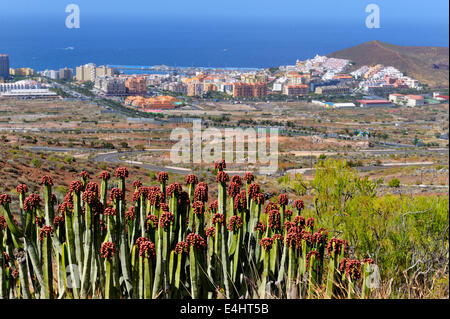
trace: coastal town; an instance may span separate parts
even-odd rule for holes
[[[3,53],[0,58],[0,84],[0,95],[4,98],[57,98],[54,81],[71,83],[76,87],[83,87],[89,84],[92,92],[99,96],[112,98],[127,107],[144,112],[151,112],[163,110],[174,110],[183,106],[193,99],[201,99],[228,100],[238,104],[247,101],[276,101],[303,100],[318,106],[337,108],[370,107],[390,107],[404,105],[414,107],[426,104],[435,104],[448,101],[448,95],[437,91],[430,92],[422,83],[406,75],[394,67],[379,64],[370,66],[364,65],[351,72],[353,63],[349,60],[316,55],[313,59],[297,60],[295,64],[265,69],[201,68],[173,68],[165,66],[143,67],[134,67],[120,66],[116,68],[106,65],[98,66],[92,63],[78,66],[75,70],[67,67],[57,70],[36,71],[27,67],[13,69],[9,67],[9,57]],[[14,82],[11,78],[24,78]]]

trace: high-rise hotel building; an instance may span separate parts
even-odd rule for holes
[[[9,78],[9,68],[10,70],[9,58],[7,54],[0,54],[0,79],[5,79]]]

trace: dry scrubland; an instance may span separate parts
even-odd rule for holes
[[[280,169],[285,170],[310,167],[311,161],[317,169],[301,174],[281,174],[273,177],[255,175],[265,201],[259,216],[267,231],[270,211],[263,212],[269,201],[278,202],[280,194],[286,194],[289,199],[286,209],[293,211],[292,220],[282,220],[294,222],[296,215],[314,219],[314,229],[301,229],[316,234],[321,227],[327,229],[326,241],[307,244],[308,240],[297,236],[299,243],[305,242],[304,257],[300,246],[290,259],[290,246],[285,241],[288,234],[282,227],[262,236],[280,241],[269,251],[267,261],[262,257],[251,261],[246,254],[254,252],[262,237],[256,242],[257,232],[247,224],[243,227],[248,235],[240,238],[248,243],[253,237],[253,246],[237,253],[232,248],[237,229],[223,231],[231,238],[226,265],[230,281],[226,289],[221,262],[204,256],[214,256],[213,237],[207,237],[202,226],[194,231],[206,241],[205,255],[182,255],[180,267],[186,267],[178,282],[184,289],[166,291],[167,283],[162,276],[158,297],[256,297],[262,294],[269,298],[303,297],[320,298],[327,296],[328,277],[331,270],[337,270],[332,278],[341,276],[332,290],[335,297],[368,297],[363,285],[364,263],[360,275],[352,278],[330,266],[331,255],[321,249],[335,237],[348,242],[347,259],[361,261],[370,257],[380,269],[381,280],[379,287],[369,292],[371,298],[448,298],[448,188],[442,186],[448,185],[448,154],[418,148],[379,154],[365,152],[372,149],[366,141],[346,141],[318,136],[324,132],[344,133],[354,129],[379,131],[388,134],[388,142],[409,143],[416,135],[428,143],[436,143],[441,147],[448,147],[448,141],[438,140],[434,133],[448,130],[448,107],[440,105],[423,108],[418,112],[412,109],[352,110],[327,110],[300,103],[257,104],[257,109],[221,107],[212,102],[198,113],[209,126],[264,125],[281,125],[286,133],[280,137]],[[43,102],[0,100],[0,125],[2,142],[0,148],[0,193],[9,195],[12,201],[9,207],[21,226],[20,201],[15,186],[26,183],[29,193],[40,194],[42,211],[36,210],[37,215],[44,214],[46,204],[41,177],[49,174],[53,180],[52,192],[57,198],[52,208],[64,202],[73,180],[79,180],[79,172],[86,171],[90,176],[89,181],[101,186],[100,171],[105,170],[112,174],[120,166],[127,166],[129,177],[125,181],[126,205],[115,207],[124,215],[136,203],[133,199],[133,180],[140,180],[144,186],[160,186],[157,177],[158,171],[147,170],[143,166],[93,161],[99,153],[115,151],[141,151],[145,148],[166,149],[170,148],[169,133],[177,124],[159,125],[127,122],[126,118],[118,113],[107,113],[95,104],[67,101]],[[134,292],[125,284],[119,285],[115,276],[109,286],[103,285],[107,269],[98,249],[91,256],[97,272],[89,281],[84,297],[105,297],[107,286],[110,297],[153,297],[158,260],[170,263],[172,256],[169,252],[194,229],[186,228],[169,245],[164,259],[162,255],[149,264],[142,279],[132,271],[146,262],[120,251],[121,239],[116,242],[117,256],[127,256]],[[221,187],[216,181],[214,167],[191,167],[200,181],[208,184],[208,190],[204,222],[207,228],[213,227],[209,206],[217,197]],[[30,296],[47,296],[43,288],[52,286],[52,297],[65,291],[64,297],[74,297],[74,291],[64,288],[64,279],[58,271],[57,251],[51,250],[53,269],[53,285],[41,281],[29,287]],[[167,150],[149,153],[136,153],[123,159],[141,160],[163,166],[169,164]],[[45,272],[42,243],[37,237],[41,227],[33,222],[35,248],[42,263],[38,268]],[[7,240],[10,257],[8,279],[19,265],[13,251],[14,243]],[[429,166],[380,167],[382,163],[426,162],[434,162]],[[185,176],[169,173],[167,185],[180,182],[186,192]],[[162,267],[170,283],[177,278],[177,260],[170,269]],[[311,260],[310,251],[317,251],[317,269],[308,269],[304,263]],[[23,290],[16,278],[8,286],[14,297]],[[232,210],[228,200],[227,223],[235,215],[244,218],[243,212]],[[267,282],[281,280],[281,286],[272,285],[269,290],[262,289],[264,278]],[[135,231],[135,236],[142,228],[121,223],[119,229]],[[108,189],[121,187],[120,178],[112,178],[108,183]],[[158,254],[158,238],[144,231],[143,236],[152,241]],[[246,166],[229,164],[227,170],[249,170]],[[304,201],[304,208],[300,212],[293,206],[296,199]],[[132,254],[136,238],[127,237],[126,242]],[[396,178],[400,181],[400,187],[391,187],[387,183]],[[199,267],[190,268],[192,258],[200,258]],[[122,277],[125,271],[113,261],[114,267]],[[369,170],[355,170],[350,166],[375,167]],[[202,277],[201,269],[210,269],[209,277]],[[350,165],[334,161],[344,157]],[[283,278],[277,276],[281,267],[285,270]],[[60,230],[59,239],[62,244],[66,239]],[[245,218],[257,212],[253,206],[253,212],[249,209]],[[303,134],[312,130],[315,138]],[[154,277],[147,283],[145,273]],[[381,136],[370,142],[385,141]],[[248,279],[241,277],[251,269]],[[44,224],[52,225],[48,217]],[[37,272],[29,265],[28,271]],[[23,233],[18,242],[26,238]]]

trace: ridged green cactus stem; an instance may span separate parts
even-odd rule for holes
[[[291,245],[290,247],[289,245],[288,258],[288,267],[287,290],[287,298],[291,298],[292,290],[292,286],[296,278],[296,271],[297,267],[298,255],[299,250],[293,245]]]
[[[189,255],[190,273],[190,277],[191,295],[192,299],[196,299],[200,298],[201,294],[200,287],[201,289],[201,281],[199,269],[199,264],[202,258],[201,259],[202,250],[207,247],[206,241],[199,235],[194,233],[192,233],[187,236],[186,241],[189,246]]]
[[[364,299],[370,298],[370,294],[371,290],[370,288],[369,277],[371,276],[372,272],[372,266],[375,262],[371,259],[367,258],[368,259],[364,259],[363,263],[362,276],[363,276],[362,291],[361,298]]]
[[[79,274],[77,270],[77,265],[75,247],[75,236],[73,228],[73,214],[71,209],[64,205],[65,215],[65,224],[66,240],[65,247],[67,250],[69,271],[70,271],[73,297],[78,300],[79,296],[79,292],[78,290],[79,286],[78,282],[79,278]]]
[[[143,262],[143,280],[144,286],[143,293],[144,299],[148,299],[152,298],[152,286],[154,282],[153,275],[153,262],[155,258],[155,246],[152,242],[145,238],[141,238],[136,242],[139,246],[139,255]]]
[[[169,237],[169,247],[173,247],[178,239],[179,221],[182,217],[180,215],[181,211],[178,211],[179,203],[182,191],[182,186],[178,183],[173,183],[167,187],[167,195],[169,199],[169,211],[173,213],[174,217],[174,223],[170,226]]]
[[[270,264],[271,252],[270,254],[273,244],[273,239],[271,238],[266,237],[261,240],[259,244],[262,248],[262,252],[261,256],[263,260],[263,273],[261,279],[261,281],[258,293],[260,299],[264,299],[266,296],[266,288],[270,273]]]
[[[146,199],[147,189],[142,187],[139,190],[140,195],[139,198],[139,211],[140,231],[140,236],[145,238],[146,234],[146,218],[147,214],[146,209]]]
[[[68,287],[67,275],[68,271],[70,271],[67,266],[70,264],[69,259],[69,255],[67,247],[67,242],[63,242],[61,246],[61,271],[63,279],[63,288],[66,293],[67,298],[71,299],[73,296]],[[62,291],[60,291],[59,294],[62,294]]]
[[[52,260],[52,248],[51,237],[53,230],[51,226],[47,225],[42,227],[40,231],[40,240],[42,244],[42,259],[44,280],[45,284],[44,289],[44,293],[43,297],[46,299],[53,299],[53,274],[52,265],[53,267]]]
[[[77,264],[79,270],[83,269],[84,252],[83,239],[82,214],[81,210],[82,206],[81,199],[81,191],[83,187],[82,183],[79,181],[74,181],[71,185],[72,194],[73,202],[73,214],[72,218],[74,235],[75,248],[75,252]]]
[[[133,291],[133,287],[132,280],[130,274],[130,254],[128,242],[128,239],[125,232],[126,223],[125,222],[125,179],[129,177],[128,169],[124,167],[120,167],[115,171],[115,175],[118,180],[118,187],[122,192],[121,196],[115,198],[114,201],[118,215],[119,225],[118,224],[119,238],[120,260],[123,279],[128,296],[128,298],[131,298]]]
[[[313,250],[311,250],[308,254],[307,258],[308,278],[308,298],[312,298],[315,296],[315,292],[318,286],[319,282],[318,283],[319,271],[319,259],[321,258],[318,252]]]
[[[24,204],[25,196],[28,190],[28,187],[24,184],[19,184],[16,188],[16,192],[18,193],[19,197],[20,216],[21,217],[22,225],[25,225],[25,223],[27,215],[24,209]]]
[[[100,253],[102,258],[104,259],[106,276],[105,285],[105,299],[109,299],[113,298],[114,292],[113,284],[114,280],[113,258],[116,254],[116,249],[114,243],[110,242],[103,242]]]
[[[18,262],[19,272],[20,281],[21,295],[23,299],[30,299],[31,295],[29,289],[28,270],[26,260],[26,255],[25,251],[21,250],[15,252],[15,258]]]
[[[53,182],[50,176],[46,175],[41,178],[41,183],[44,187],[44,198],[45,206],[44,210],[45,214],[45,224],[47,225],[51,225],[51,224],[54,219],[54,209],[52,195],[52,190]]]
[[[242,244],[242,236],[243,222],[241,217],[236,215],[237,216],[232,216],[230,220],[228,225],[229,235],[231,239],[230,252],[229,251],[230,258],[232,257],[231,277],[234,284],[236,281],[238,270],[239,260]]]
[[[176,291],[180,291],[181,286],[182,272],[184,268],[186,257],[189,251],[189,245],[185,242],[180,242],[176,245],[175,250],[177,262],[174,278],[174,280],[173,284],[176,290]]]
[[[85,206],[85,211],[84,215],[85,219],[85,226],[84,249],[84,258],[81,279],[81,288],[80,295],[81,299],[86,299],[89,291],[92,258],[93,246],[93,216],[95,212],[96,207],[98,204],[98,194],[91,190],[86,190],[83,194],[83,199]]]
[[[278,203],[280,206],[280,219],[281,225],[284,225],[285,219],[285,215],[286,207],[288,204],[288,196],[285,194],[280,194],[278,198]]]
[[[221,227],[221,251],[220,260],[222,265],[223,281],[226,296],[228,299],[231,298],[231,289],[229,280],[228,257],[228,233],[225,227]],[[226,184],[229,180],[229,176],[223,170],[219,170],[216,180],[218,184],[218,212],[223,216],[225,223],[227,220],[227,199]]]
[[[334,238],[329,241],[327,248],[327,251],[329,256],[328,271],[326,287],[326,294],[329,299],[334,298],[334,289],[336,278],[336,269],[338,265],[337,258],[340,251],[340,242],[338,238]]]

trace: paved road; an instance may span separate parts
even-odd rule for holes
[[[116,152],[112,153],[99,154],[92,159],[97,162],[103,162],[119,164],[119,163],[139,166],[150,170],[157,171],[166,171],[174,173],[183,175],[187,175],[191,173],[190,169],[179,168],[166,166],[159,166],[138,162],[129,161],[121,160],[120,157],[128,155],[136,154],[139,152]],[[159,152],[166,150],[149,150],[147,151]]]

